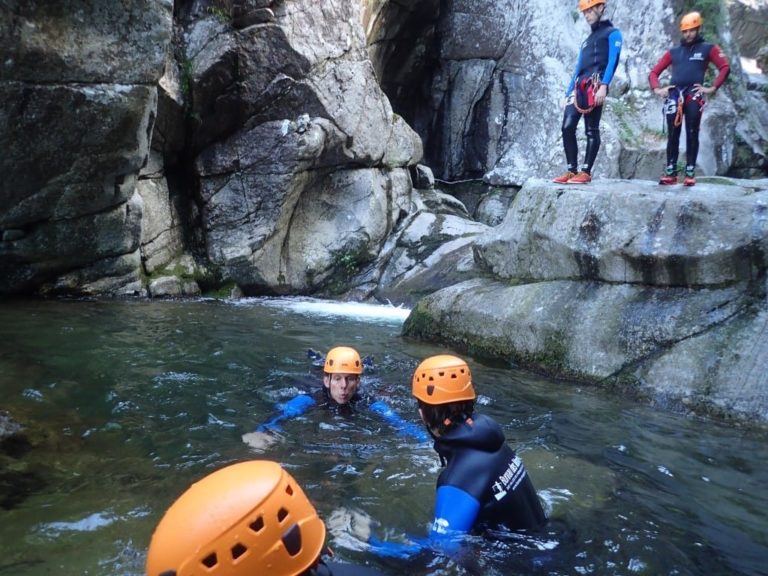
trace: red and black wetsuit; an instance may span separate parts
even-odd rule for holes
[[[686,135],[686,172],[694,172],[699,146],[699,131],[704,100],[702,95],[694,92],[694,84],[702,85],[710,62],[718,68],[718,73],[713,83],[714,88],[719,88],[726,80],[730,71],[730,67],[719,46],[705,41],[700,35],[687,44],[683,39],[679,46],[667,51],[649,73],[649,82],[652,89],[659,88],[659,76],[667,67],[672,66],[670,85],[675,87],[670,90],[669,98],[665,101],[664,110],[668,131],[667,154],[667,174],[676,174],[681,128],[681,122],[676,121],[678,101],[682,96]]]

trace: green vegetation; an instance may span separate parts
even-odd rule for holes
[[[351,280],[360,273],[364,266],[373,260],[370,254],[363,243],[361,245],[355,248],[339,251],[334,253],[332,267],[334,271],[334,275],[330,283],[329,288],[333,293],[340,293],[347,289]]]
[[[620,137],[621,141],[633,147],[639,147],[641,143],[641,135],[636,133],[631,126],[628,119],[630,115],[628,103],[621,99],[611,103],[611,109],[615,114],[617,119]]]
[[[222,279],[220,269],[213,267],[205,267],[195,266],[193,271],[179,262],[171,266],[165,266],[154,271],[149,275],[142,265],[140,269],[140,279],[143,286],[147,287],[154,279],[166,276],[172,276],[184,280],[194,280],[198,285],[203,293],[207,293],[212,291],[226,293],[227,296],[230,290],[234,287],[234,283],[230,284],[222,284]]]
[[[627,100],[624,98],[611,102],[611,109],[616,117],[620,138],[623,143],[633,148],[645,148],[649,142],[658,142],[666,140],[666,135],[662,130],[652,129],[642,126],[632,126],[632,120],[635,113],[635,108],[633,100]]]
[[[186,117],[193,117],[192,108],[193,74],[193,65],[191,60],[186,59],[181,62],[181,68],[180,72],[181,76],[180,81],[180,87],[183,100],[183,109]]]
[[[210,6],[206,8],[208,13],[223,22],[231,22],[231,16],[230,12],[226,9],[222,7],[218,6]]]

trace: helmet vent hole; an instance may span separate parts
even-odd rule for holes
[[[292,487],[291,485],[287,485],[286,488],[286,494],[292,496],[294,492]]]
[[[277,514],[277,518],[279,522],[281,522],[287,517],[289,513],[288,512],[285,508],[281,508],[278,512]]]
[[[283,534],[282,541],[286,549],[290,556],[295,556],[301,552],[302,548],[302,537],[300,528],[298,524],[294,524]]]
[[[426,387],[426,391],[428,396],[432,396],[435,388],[434,385],[429,385]]]
[[[249,526],[252,531],[256,533],[260,532],[264,527],[264,521],[262,517],[260,517],[253,522],[249,525]]]
[[[241,543],[237,543],[236,545],[231,548],[231,552],[233,560],[236,560],[246,552],[247,552],[247,548]]]
[[[216,566],[218,562],[217,557],[215,552],[214,552],[202,559],[202,564],[208,568],[212,568]]]
[[[168,570],[163,572],[158,576],[177,576],[177,574],[175,570]]]

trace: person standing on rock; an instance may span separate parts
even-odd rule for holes
[[[704,96],[714,94],[726,80],[730,71],[730,66],[718,45],[706,42],[701,34],[702,18],[698,12],[692,12],[683,16],[680,23],[682,37],[680,45],[667,51],[649,73],[649,83],[655,94],[664,98],[664,111],[668,135],[666,154],[667,162],[664,174],[658,183],[662,185],[673,185],[678,183],[678,171],[677,167],[681,129],[684,119],[686,136],[686,164],[683,185],[688,186],[695,186],[695,169],[699,146],[699,132],[703,108],[705,103]],[[719,71],[711,87],[704,86],[705,75],[710,63],[714,64]],[[665,87],[660,87],[659,76],[668,66],[672,66],[670,84]]]
[[[605,0],[579,0],[579,9],[584,15],[592,30],[590,34],[581,46],[575,71],[567,88],[564,109],[562,132],[567,168],[565,173],[553,179],[554,183],[585,184],[592,181],[591,172],[600,147],[600,136],[599,125],[609,86],[618,65],[622,44],[622,33],[608,20],[603,20],[606,4]],[[578,150],[576,134],[577,125],[583,115],[586,138],[586,148],[584,164],[578,169]]]

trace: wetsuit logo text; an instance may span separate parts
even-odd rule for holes
[[[503,474],[496,480],[492,486],[494,496],[497,501],[501,500],[510,491],[514,491],[525,476],[526,472],[521,459],[516,455]]]

